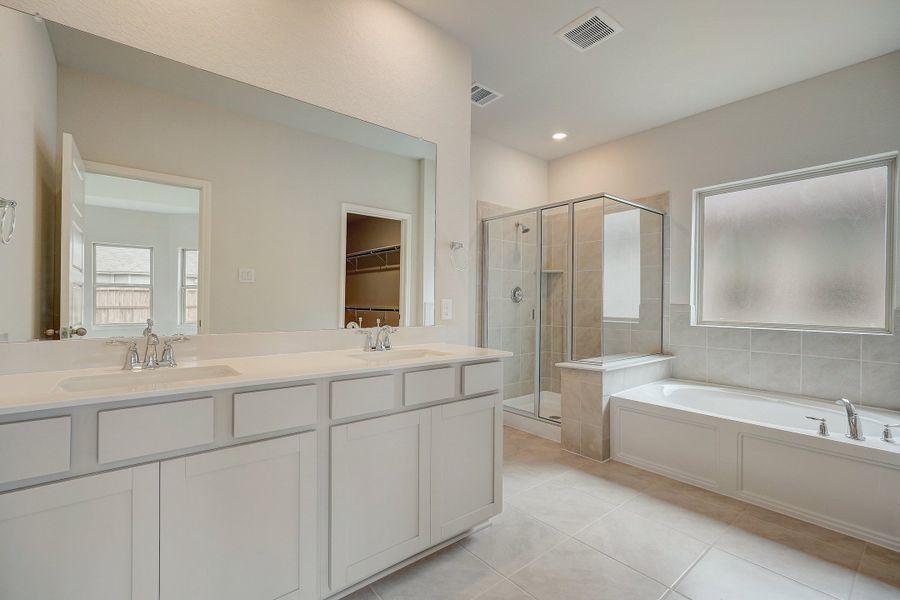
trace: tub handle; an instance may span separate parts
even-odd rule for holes
[[[830,436],[827,426],[826,420],[827,419],[813,416],[806,416],[806,418],[812,420],[819,421],[818,434],[825,437]]]
[[[894,441],[893,432],[892,434],[891,428],[900,428],[900,423],[896,424],[884,424],[883,434],[881,439],[885,442],[893,443]]]

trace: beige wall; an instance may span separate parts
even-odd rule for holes
[[[55,296],[54,244],[57,153],[56,136],[56,64],[46,31],[33,26],[30,16],[0,10],[0,81],[5,82],[0,97],[0,196],[17,202],[17,225],[13,242],[9,245],[0,245],[0,339],[19,340],[41,337],[41,331],[52,324],[52,306],[46,300]]]
[[[473,199],[477,202],[485,202],[509,207],[514,210],[529,208],[545,204],[548,200],[548,162],[512,148],[473,134],[471,144],[471,183]]]
[[[603,191],[634,198],[670,192],[672,273],[671,302],[688,304],[690,281],[690,227],[692,192],[695,188],[900,149],[900,51],[735,103],[552,161],[549,173],[550,201],[556,201]]]
[[[670,192],[670,315],[664,324],[668,337],[667,349],[676,355],[674,373],[675,377],[829,398],[844,397],[869,405],[899,409],[896,391],[900,388],[900,335],[887,336],[697,327],[690,325],[690,252],[692,190],[696,188],[900,149],[900,51],[552,161],[550,165],[550,200],[557,200],[603,191],[634,198]],[[900,311],[896,312],[895,323],[900,323]]]
[[[339,304],[341,204],[346,201],[414,214],[419,212],[419,161],[307,133],[138,86],[60,66],[59,73],[59,129],[73,134],[84,159],[204,180],[212,183],[212,233],[211,237],[210,314],[205,318],[211,334],[335,328]],[[239,268],[254,268],[257,282],[246,285],[238,282]]]
[[[10,6],[44,15],[49,19],[129,45],[435,142],[438,149],[437,188],[437,297],[454,299],[454,319],[446,324],[450,341],[464,341],[474,334],[474,318],[470,323],[469,308],[474,301],[474,269],[456,271],[449,262],[449,244],[452,239],[472,244],[475,230],[469,190],[469,172],[471,55],[464,46],[434,26],[388,0],[270,0],[224,3],[213,0],[160,0],[152,3],[109,0],[2,0]]]

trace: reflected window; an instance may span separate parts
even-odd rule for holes
[[[892,290],[890,261],[896,156],[860,160],[696,191],[694,288],[697,324],[881,332],[891,329]]]
[[[199,254],[197,249],[182,249],[180,253],[180,305],[179,312],[181,325],[198,325],[198,292],[199,270]]]
[[[152,315],[152,249],[148,247],[138,247],[107,244],[94,244],[94,324],[99,325],[124,325],[143,324]]]

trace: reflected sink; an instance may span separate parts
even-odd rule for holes
[[[387,364],[411,360],[439,358],[451,356],[450,353],[432,350],[424,348],[417,349],[395,350],[364,352],[359,352],[348,354],[349,357],[372,364]]]
[[[226,365],[211,365],[213,366],[161,368],[143,371],[124,371],[116,373],[82,376],[65,379],[59,384],[60,388],[66,391],[94,391],[110,389],[129,388],[179,382],[187,382],[195,380],[210,379],[239,375],[239,372]]]

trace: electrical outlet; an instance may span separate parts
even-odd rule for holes
[[[453,315],[452,306],[452,299],[441,299],[441,319],[445,321],[448,320],[452,320],[452,313]]]
[[[240,283],[255,283],[255,269],[249,268],[239,268],[239,275],[238,279]]]

